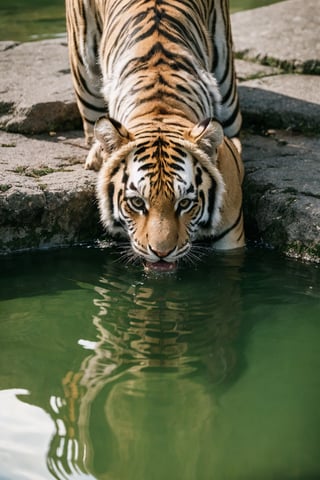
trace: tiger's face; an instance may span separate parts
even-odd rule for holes
[[[100,211],[103,224],[111,234],[121,234],[129,237],[131,248],[129,256],[141,257],[148,268],[167,270],[174,269],[178,260],[191,253],[192,246],[195,239],[212,234],[220,219],[220,209],[225,188],[221,174],[217,168],[214,159],[217,149],[223,138],[222,130],[219,124],[213,125],[208,121],[184,132],[182,138],[171,138],[159,130],[151,136],[147,135],[134,137],[117,122],[103,119],[97,123],[96,135],[101,147],[100,155],[105,159],[98,178],[98,194]],[[210,141],[203,137],[210,134]]]

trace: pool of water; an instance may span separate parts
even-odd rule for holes
[[[65,21],[64,0],[1,0],[0,5],[0,41],[5,40],[28,41],[54,37],[63,34],[66,30]],[[280,0],[230,0],[231,12],[272,4]]]
[[[240,253],[210,253],[202,263],[183,266],[174,274],[160,276],[146,275],[141,267],[121,264],[116,248],[77,248],[0,257],[0,480],[72,479],[163,480],[308,480],[320,478],[320,348],[320,267],[285,259],[268,250],[250,249]]]

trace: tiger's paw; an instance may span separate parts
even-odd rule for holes
[[[95,143],[91,148],[85,162],[85,169],[99,171],[101,167],[103,161],[101,153],[101,148],[99,144]]]

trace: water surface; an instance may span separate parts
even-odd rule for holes
[[[210,254],[198,266],[184,265],[173,275],[147,276],[140,266],[127,266],[119,262],[118,252],[112,248],[77,248],[64,250],[0,257],[0,480],[72,479],[163,480],[275,480],[320,478],[320,376],[320,271],[318,267],[284,259],[270,251],[255,249],[236,254]]]
[[[1,0],[0,5],[0,41],[5,40],[28,41],[54,37],[65,33],[66,29],[65,22],[65,13],[64,0]],[[280,0],[230,0],[231,12],[263,6],[275,3]]]

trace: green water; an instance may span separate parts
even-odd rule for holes
[[[26,41],[50,38],[63,33],[66,31],[64,5],[64,0],[0,0],[0,40],[7,40]],[[230,0],[231,12],[263,6],[275,3],[280,0]]]
[[[175,274],[157,277],[145,275],[140,266],[127,266],[118,261],[118,252],[110,248],[77,248],[64,250],[0,257],[0,480],[86,479],[147,480],[308,480],[320,478],[320,267],[284,259],[269,251],[254,249],[235,254],[211,254],[198,266],[183,266]]]

